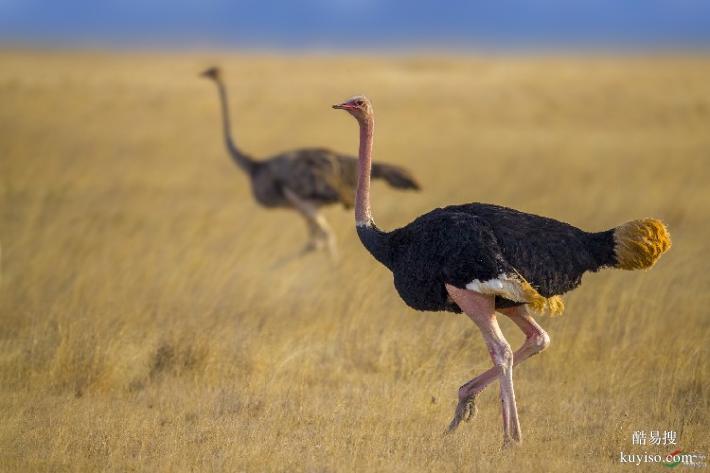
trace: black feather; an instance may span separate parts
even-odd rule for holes
[[[502,274],[520,274],[543,296],[548,297],[565,293],[579,285],[583,273],[614,264],[613,249],[613,236],[611,232],[588,233],[563,222],[495,205],[475,203],[435,209],[403,227],[386,234],[375,227],[357,227],[360,239],[369,251],[393,272],[395,287],[404,301],[413,308],[419,310],[460,312],[459,308],[449,299],[445,287],[446,283],[462,288],[474,280],[485,281],[496,278]],[[497,297],[496,307],[509,307],[520,303]]]

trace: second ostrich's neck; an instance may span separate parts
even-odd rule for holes
[[[364,226],[368,227],[374,225],[372,214],[370,200],[370,189],[373,141],[374,125],[374,119],[370,116],[359,120],[360,134],[358,168],[358,181],[356,193],[355,211],[356,225],[360,227]]]
[[[368,117],[359,121],[360,125],[360,141],[358,165],[359,173],[355,206],[356,229],[360,240],[367,250],[381,263],[389,267],[390,259],[389,235],[378,228],[373,221],[370,200],[370,188],[372,151],[374,124],[372,117]]]
[[[230,155],[234,161],[240,168],[248,173],[252,171],[254,165],[254,161],[237,147],[232,136],[228,102],[226,88],[221,80],[218,80],[217,83],[222,111],[223,128],[225,143]]]

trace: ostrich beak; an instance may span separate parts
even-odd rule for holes
[[[338,109],[347,110],[355,108],[348,102],[344,102],[344,103],[333,105],[332,106],[333,109]]]

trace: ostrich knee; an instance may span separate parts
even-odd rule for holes
[[[531,356],[539,353],[545,350],[550,346],[551,340],[549,335],[545,330],[540,329],[540,331],[529,335],[526,339],[525,344],[529,346],[531,352]]]

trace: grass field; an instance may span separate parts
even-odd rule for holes
[[[9,472],[114,471],[215,471],[244,472],[663,471],[663,466],[620,464],[620,452],[666,454],[677,448],[710,454],[710,271],[710,57],[583,58],[525,57],[363,57],[200,54],[56,53],[6,50],[0,53],[0,233],[2,248],[0,327],[0,470]],[[196,74],[212,63],[222,64],[230,91],[236,137],[241,147],[259,157],[298,146],[324,146],[355,153],[357,144],[356,122],[328,106],[359,92],[370,95],[376,112],[375,157],[409,167],[425,185],[422,193],[398,193],[378,183],[373,188],[374,213],[380,227],[393,228],[438,205],[474,201],[492,202],[557,218],[590,230],[603,230],[635,217],[656,216],[668,223],[674,248],[649,272],[608,271],[586,276],[582,287],[566,297],[567,312],[560,317],[539,319],[553,339],[550,349],[514,370],[524,441],[520,448],[503,451],[497,384],[481,395],[479,417],[448,438],[440,436],[453,414],[458,386],[491,365],[480,334],[466,317],[410,311],[398,298],[389,273],[366,253],[354,234],[352,214],[336,207],[325,211],[339,238],[341,258],[336,264],[323,253],[291,259],[306,241],[306,226],[290,211],[264,211],[253,203],[245,177],[232,165],[223,149],[215,88]],[[633,446],[633,431],[677,431],[677,446]],[[522,343],[522,335],[508,320],[500,321],[512,346]]]

